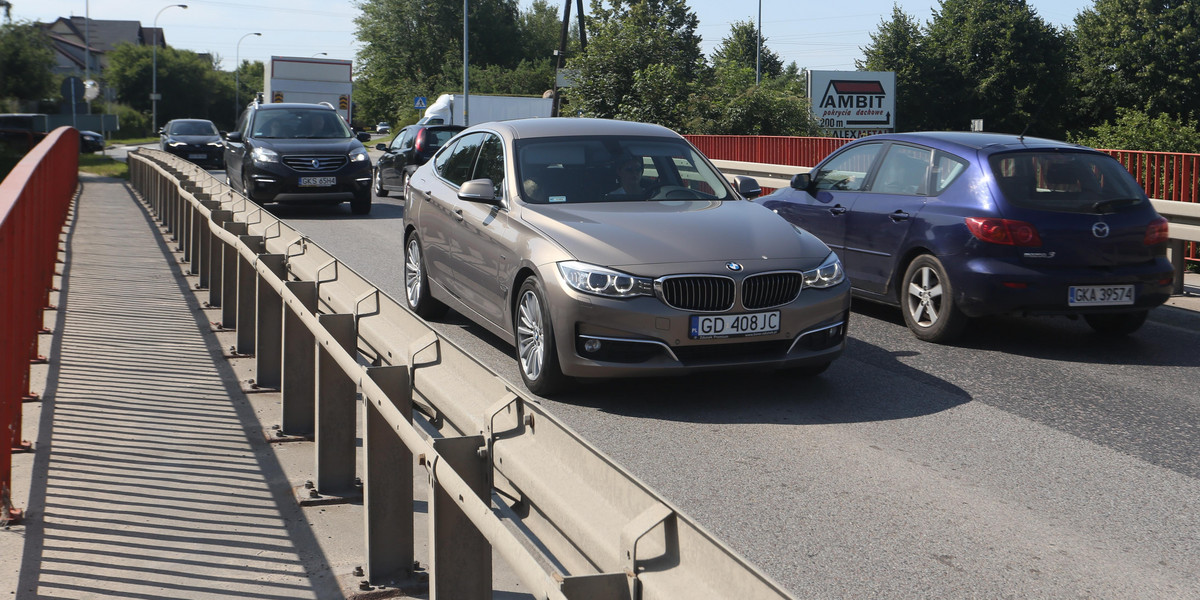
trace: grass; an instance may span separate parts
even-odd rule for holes
[[[116,160],[108,156],[96,154],[81,154],[79,158],[79,170],[85,172],[98,175],[112,177],[117,177],[125,179],[129,179],[129,172],[127,164]]]

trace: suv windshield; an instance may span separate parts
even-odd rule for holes
[[[630,138],[607,136],[562,137],[522,140],[516,146],[517,169],[523,198],[530,203],[579,203],[657,199],[670,200],[727,199],[729,193],[722,176],[713,170],[692,147],[683,141],[666,138]]]
[[[1130,174],[1116,161],[1105,155],[1080,152],[1014,152],[993,155],[990,159],[991,168],[1005,198],[1014,205],[1026,208],[1063,212],[1086,213],[1101,213],[1141,203],[1145,194]]]
[[[251,130],[251,136],[256,138],[291,139],[348,139],[354,135],[337,113],[331,110],[315,109],[288,109],[286,110],[263,110],[257,111]]]

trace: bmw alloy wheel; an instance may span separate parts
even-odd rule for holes
[[[417,237],[414,235],[409,238],[405,260],[405,267],[404,271],[406,294],[410,308],[416,310],[420,303],[423,286],[423,277],[420,245]]]
[[[521,369],[527,380],[537,381],[541,376],[545,357],[545,344],[542,307],[538,296],[531,290],[526,290],[520,300],[518,311],[518,320],[516,326],[517,349]]]

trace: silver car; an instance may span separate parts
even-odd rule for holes
[[[748,367],[787,369],[806,375],[821,374],[844,350],[850,303],[849,286],[838,257],[820,240],[745,197],[759,191],[753,179],[739,181],[738,191],[689,143],[673,131],[656,125],[595,119],[549,118],[485,123],[465,130],[413,173],[406,191],[404,274],[408,307],[424,318],[438,318],[449,306],[514,345],[522,378],[532,392],[545,395],[561,389],[571,378],[651,376]]]

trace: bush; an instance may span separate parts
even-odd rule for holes
[[[134,138],[157,137],[157,132],[151,131],[151,115],[143,113],[127,105],[114,103],[107,106],[104,112],[116,115],[118,120],[118,133],[117,137],[121,139]]]
[[[1165,152],[1200,153],[1200,130],[1197,123],[1177,119],[1169,115],[1161,113],[1152,118],[1145,110],[1118,109],[1118,119],[1111,123],[1107,121],[1098,126],[1079,133],[1068,133],[1068,141],[1096,148],[1105,149],[1135,150]]]

